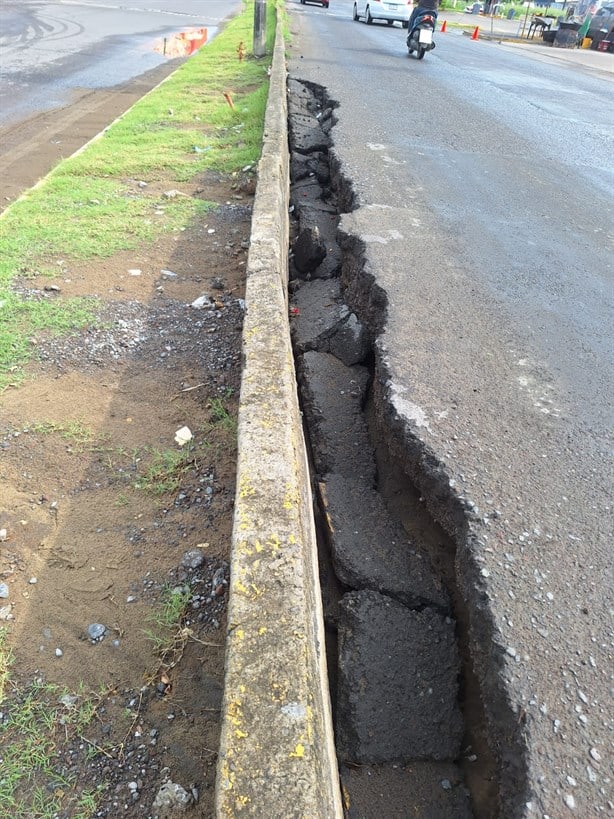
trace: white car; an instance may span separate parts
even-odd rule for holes
[[[353,20],[358,22],[361,17],[368,24],[372,24],[374,20],[379,20],[386,21],[389,26],[393,25],[396,20],[401,24],[403,28],[407,28],[409,19],[411,15],[413,4],[411,0],[393,0],[391,3],[386,0],[355,0],[353,7]]]

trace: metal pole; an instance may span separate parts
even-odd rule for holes
[[[261,57],[265,55],[266,51],[265,45],[266,41],[266,0],[255,0],[254,11],[254,26],[253,49],[254,56]]]

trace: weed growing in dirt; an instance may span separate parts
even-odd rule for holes
[[[238,44],[252,42],[253,4],[247,3],[242,13],[231,20],[214,40],[184,63],[167,81],[150,93],[81,153],[59,164],[46,180],[3,212],[0,247],[0,390],[19,383],[28,360],[33,354],[32,337],[42,330],[65,332],[95,322],[95,305],[73,298],[36,299],[13,291],[13,282],[25,271],[49,271],[59,253],[65,260],[106,256],[151,242],[160,231],[181,230],[212,205],[190,196],[162,200],[148,191],[148,184],[162,177],[186,182],[207,169],[227,173],[254,166],[260,156],[268,87],[269,60],[238,59]],[[274,7],[268,9],[269,48],[274,34]]]
[[[44,331],[55,334],[64,333],[80,328],[94,321],[96,302],[91,299],[68,299],[61,302],[55,301],[39,301],[22,297],[11,291],[4,291],[0,283],[0,391],[8,385],[16,386],[23,379],[23,367],[33,355],[32,335]]]
[[[223,399],[219,398],[215,398],[210,401],[209,406],[211,411],[213,427],[217,426],[227,433],[232,436],[236,436],[237,432],[237,419],[229,413],[224,404]]]
[[[162,658],[172,651],[176,645],[181,628],[181,623],[190,599],[191,593],[190,589],[185,587],[167,587],[162,590],[159,602],[154,608],[153,612],[149,615],[148,620],[151,624],[151,628],[145,630],[145,634],[152,643],[156,654]]]
[[[97,696],[80,693],[73,695],[56,685],[35,683],[3,706],[0,730],[0,815],[21,819],[52,819],[73,800],[70,794],[74,781],[64,772],[61,760],[61,750],[75,739],[87,742],[83,734],[96,715]],[[80,794],[73,816],[90,817],[96,809],[95,790]],[[0,642],[0,657],[6,654]]]
[[[94,434],[92,430],[86,427],[80,421],[68,421],[64,423],[58,423],[47,421],[35,423],[24,430],[43,435],[58,434],[64,439],[74,442],[80,449],[93,443],[94,438]]]
[[[10,669],[13,663],[14,659],[13,653],[8,644],[7,637],[7,628],[0,628],[0,705],[5,700],[5,688],[10,676]]]
[[[182,479],[196,464],[195,457],[193,449],[178,450],[151,450],[149,460],[144,473],[134,484],[135,489],[144,490],[158,496],[176,491],[180,488]]]

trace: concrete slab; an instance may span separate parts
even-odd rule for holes
[[[359,763],[376,763],[417,760],[453,760],[458,757],[463,731],[463,722],[457,699],[458,689],[459,657],[454,632],[454,621],[432,610],[411,611],[396,601],[372,591],[349,592],[339,603],[339,647],[336,734],[339,759]]]

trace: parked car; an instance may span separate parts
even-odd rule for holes
[[[329,0],[300,0],[301,5],[302,4],[306,4],[306,2],[308,2],[320,5],[324,8],[328,9],[329,5]]]
[[[597,49],[601,41],[607,36],[609,31],[614,25],[614,5],[608,5],[600,8],[592,17],[586,36],[592,40],[591,48]]]
[[[353,7],[353,21],[359,21],[362,17],[367,24],[372,24],[374,20],[378,20],[385,21],[390,27],[396,22],[400,22],[403,28],[407,28],[413,6],[411,0],[392,0],[392,3],[387,0],[355,0]]]

